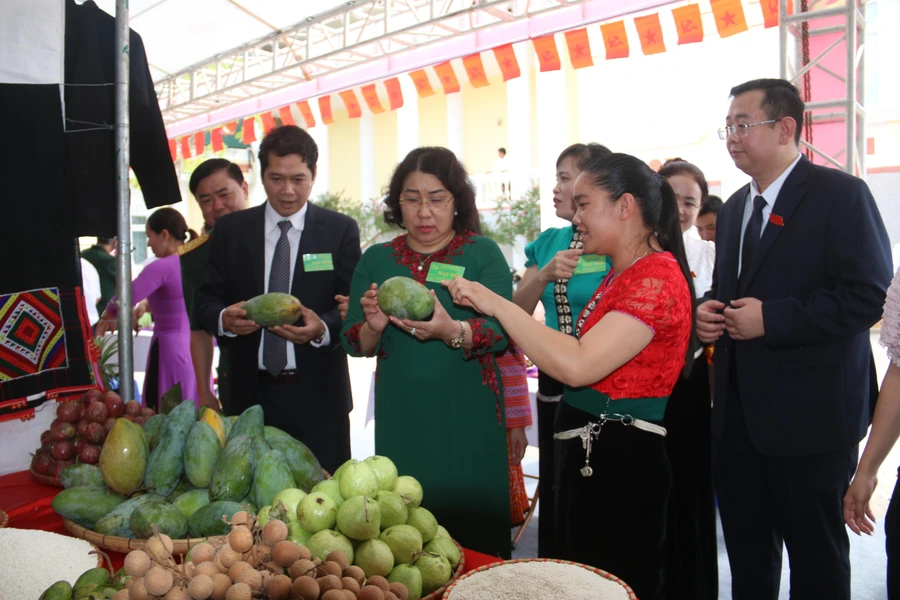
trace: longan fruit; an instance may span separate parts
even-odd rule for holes
[[[245,525],[249,524],[250,516],[248,512],[242,510],[242,511],[235,512],[231,519],[231,526]]]
[[[253,569],[248,563],[241,561],[236,561],[231,567],[228,572],[228,575],[232,581],[236,582],[238,581],[237,576],[243,571],[247,569]]]
[[[316,557],[312,559],[314,560],[313,561],[316,566],[320,566],[323,562],[320,558]]]
[[[332,590],[342,590],[343,588],[341,581],[337,576],[331,575],[326,575],[326,576],[318,578],[317,581],[319,584],[320,588],[323,593]]]
[[[173,582],[173,576],[171,572],[159,566],[153,566],[147,573],[144,578],[144,586],[148,594],[159,597],[163,596],[172,588]]]
[[[203,562],[193,567],[193,575],[194,577],[203,575],[212,578],[216,574],[221,573],[218,567],[212,562],[206,561],[208,562]]]
[[[361,586],[355,578],[347,576],[349,577],[343,577],[341,580],[344,590],[350,590],[355,594],[359,592]]]
[[[269,577],[264,584],[264,588],[269,600],[287,600],[291,597],[292,585],[291,579],[287,575],[280,574]]]
[[[204,562],[211,561],[216,557],[216,550],[211,544],[204,542],[195,546],[190,550],[191,558],[191,562],[196,565]]]
[[[151,566],[151,560],[149,555],[143,550],[133,550],[126,555],[124,562],[124,567],[129,576],[135,578],[139,578],[144,576]]]
[[[230,569],[235,563],[241,560],[241,554],[232,549],[227,543],[218,550],[217,559],[226,570]]]
[[[326,561],[332,561],[338,563],[340,566],[342,571],[350,566],[350,562],[347,558],[346,554],[339,550],[335,550],[330,553],[326,556]]]
[[[130,600],[129,590],[127,589],[122,589],[118,591],[114,595],[111,600]]]
[[[274,518],[266,524],[262,531],[262,538],[265,543],[272,546],[287,539],[289,533],[287,525],[283,522]]]
[[[366,579],[364,571],[359,566],[352,565],[344,569],[343,574],[344,577],[349,577],[355,579],[361,587],[364,584]]]
[[[299,600],[318,600],[320,593],[320,585],[316,580],[308,576],[300,576],[295,579],[292,586],[292,598]]]
[[[323,565],[324,569],[328,575],[333,575],[339,578],[342,576],[343,568],[340,564],[331,560],[327,560]]]
[[[166,559],[171,557],[171,550],[169,550],[163,539],[162,533],[159,537],[150,538],[147,543],[145,549],[149,556],[155,561],[162,564]],[[173,547],[170,540],[169,546]]]
[[[299,560],[301,554],[300,549],[295,543],[288,540],[284,540],[275,544],[272,550],[272,557],[275,563],[282,567],[289,567]]]
[[[192,562],[188,562],[181,565],[181,570],[184,575],[189,578],[194,576],[195,572],[195,567]],[[216,565],[217,572],[221,572],[219,569],[218,565]],[[207,563],[210,564],[217,564],[215,563]]]
[[[179,587],[174,587],[169,590],[169,592],[165,595],[163,600],[191,600],[191,596],[183,588]]]
[[[201,574],[192,579],[188,587],[188,592],[193,600],[206,600],[211,596],[214,590],[214,585],[211,576]]]
[[[143,578],[132,579],[132,584],[129,590],[131,600],[150,600],[151,596],[146,590]]]
[[[384,592],[384,599],[387,600],[398,600],[397,596],[393,593],[391,591],[388,591]]]
[[[384,593],[378,586],[372,585],[364,586],[357,595],[358,600],[384,600]]]
[[[211,598],[214,600],[225,600],[226,594],[228,590],[232,585],[232,581],[225,573],[220,573],[213,576],[212,580],[214,588]]]
[[[234,551],[241,553],[247,553],[252,547],[254,542],[252,533],[245,527],[235,527],[228,535],[228,540],[229,544]]]
[[[366,582],[366,586],[374,585],[380,588],[384,592],[390,591],[390,585],[386,578],[379,576],[373,576],[368,578]]]
[[[392,582],[389,587],[389,591],[393,593],[397,598],[399,600],[408,600],[408,589],[403,583],[399,582]]]
[[[262,588],[262,576],[260,572],[252,568],[248,568],[240,571],[234,579],[235,583],[243,583],[249,586],[253,592],[259,592]]]
[[[313,579],[315,579],[316,572],[315,574],[316,565],[310,560],[306,559],[299,559],[292,564],[289,568],[289,574],[294,579],[304,576],[309,576]]]
[[[345,600],[357,600],[357,596],[355,592],[345,589],[341,591],[345,596]]]
[[[321,596],[321,600],[346,600],[346,596],[344,594],[342,590],[332,589],[327,591]]]
[[[224,600],[251,600],[252,594],[250,587],[243,583],[236,583],[228,589]]]
[[[312,560],[312,554],[308,547],[304,545],[300,544],[298,546],[300,550],[301,555],[301,559]]]

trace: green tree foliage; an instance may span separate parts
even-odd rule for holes
[[[361,247],[365,249],[374,243],[384,234],[394,230],[392,226],[384,221],[383,214],[383,205],[380,199],[373,199],[366,201],[361,201],[344,196],[343,190],[339,192],[328,192],[320,194],[313,202],[319,206],[347,215],[357,221],[360,232]]]

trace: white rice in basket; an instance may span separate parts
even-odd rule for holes
[[[88,554],[94,549],[89,542],[76,538],[43,531],[6,528],[0,528],[0,600],[38,600],[41,595],[49,586],[58,581],[65,580],[73,585],[81,574],[90,569],[98,566],[98,555]]]
[[[505,564],[472,574],[458,581],[450,592],[449,600],[557,600],[628,600],[629,596],[624,587],[580,566],[544,561],[525,562]]]

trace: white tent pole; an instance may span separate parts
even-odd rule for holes
[[[117,266],[119,393],[125,402],[133,399],[133,358],[131,268],[132,244],[131,233],[129,167],[130,163],[129,83],[130,53],[128,0],[116,0],[115,25],[116,77],[115,93],[116,97],[115,112],[115,150],[117,190],[118,242]]]

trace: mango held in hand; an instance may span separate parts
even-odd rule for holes
[[[103,480],[109,488],[120,494],[128,496],[140,488],[144,478],[148,459],[148,451],[141,427],[125,419],[117,419],[102,448],[99,462],[99,466]]]
[[[246,312],[246,318],[264,327],[270,327],[286,325],[295,323],[301,316],[302,305],[298,299],[289,294],[274,292],[253,297],[241,306]]]
[[[388,279],[378,288],[378,305],[388,315],[401,319],[409,319],[415,321],[429,321],[434,311],[434,298],[428,288],[412,279],[404,276],[397,276]]]

